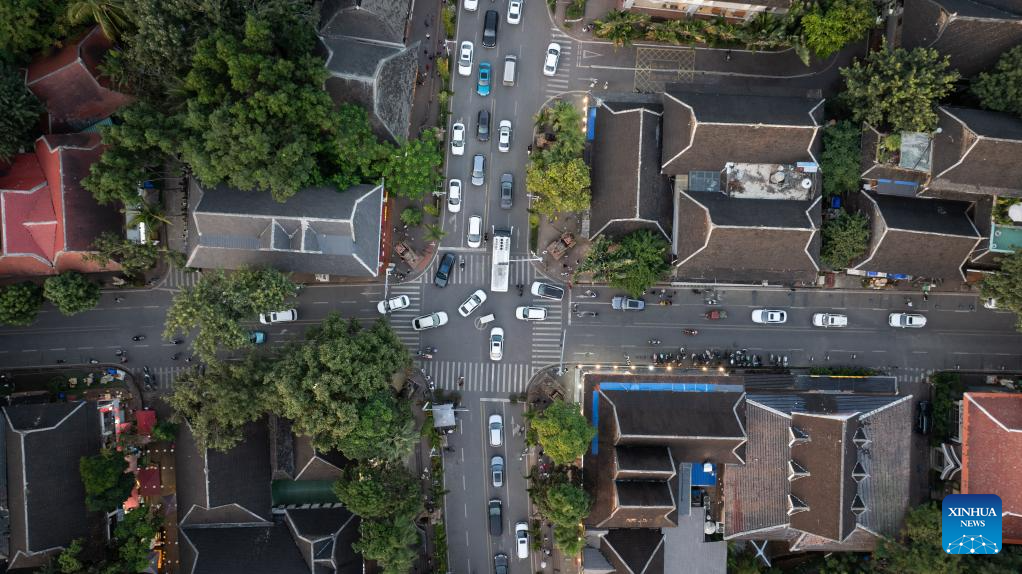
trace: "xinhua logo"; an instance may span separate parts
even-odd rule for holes
[[[995,554],[1001,551],[1002,537],[1002,503],[999,496],[988,494],[958,494],[945,496],[942,503],[942,545],[945,552],[951,554]]]

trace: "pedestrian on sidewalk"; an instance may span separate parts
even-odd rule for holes
[[[429,33],[426,34],[426,39],[429,40],[431,39],[431,34]]]

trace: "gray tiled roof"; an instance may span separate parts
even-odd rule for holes
[[[905,0],[902,30],[902,45],[907,48],[921,47],[931,47],[950,57],[951,66],[967,77],[988,69],[996,63],[1001,54],[1022,41],[1022,6],[1015,0]]]
[[[968,215],[970,203],[965,202],[934,199],[922,199],[894,196],[870,194],[889,228],[916,232],[953,235],[975,238],[979,235]]]
[[[851,504],[856,492],[856,484],[851,475],[856,461],[856,449],[852,439],[858,426],[858,420],[849,414],[841,417],[803,413],[794,413],[791,422],[811,437],[808,442],[794,444],[790,448],[790,457],[804,468],[810,474],[791,482],[790,492],[808,505],[808,510],[794,514],[789,518],[790,527],[838,541],[844,540],[855,527],[855,516],[851,511]]]
[[[663,572],[664,564],[664,534],[658,529],[633,528],[635,529],[611,529],[602,537],[601,550],[604,556],[609,556],[617,569],[618,574],[657,574]]]
[[[180,530],[184,539],[180,544],[194,546],[195,556],[194,568],[185,574],[307,574],[311,571],[294,542],[288,528],[280,523],[272,526],[235,526],[185,527]]]
[[[742,465],[727,465],[722,475],[725,510],[725,537],[780,526],[787,523],[785,500],[790,491],[790,485],[787,479],[786,463],[790,456],[788,447],[790,419],[755,402],[748,402],[746,418],[749,435],[749,441],[746,448],[746,463]]]
[[[934,145],[931,189],[942,191],[1022,196],[1022,162],[1016,161],[1022,154],[1022,120],[1004,113],[956,108],[940,108],[938,112],[941,131],[935,138]]]
[[[383,190],[382,186],[359,185],[341,192],[329,187],[306,188],[284,203],[275,202],[268,194],[239,191],[222,185],[207,191],[198,190],[199,197],[191,215],[193,228],[199,234],[188,261],[190,267],[235,269],[252,265],[266,265],[285,271],[303,273],[320,273],[349,276],[375,276],[379,267]]]
[[[342,35],[362,37],[381,42],[390,42],[399,43],[403,41],[405,27],[411,8],[412,0],[325,0],[320,10],[321,20],[321,33],[328,35]]]

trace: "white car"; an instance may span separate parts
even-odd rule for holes
[[[815,313],[812,318],[812,322],[813,326],[826,328],[835,327],[846,327],[848,324],[848,319],[846,315],[825,313]]]
[[[447,197],[448,211],[452,213],[457,213],[461,211],[462,197],[462,182],[458,179],[451,179],[449,183],[448,195]]]
[[[501,414],[493,414],[489,416],[488,421],[489,445],[493,447],[500,447],[503,443],[503,420]]]
[[[466,128],[465,124],[461,122],[453,124],[451,132],[451,153],[455,156],[461,156],[465,154],[466,136]]]
[[[480,247],[482,238],[482,219],[479,215],[474,215],[469,218],[466,242],[469,248],[476,248]]]
[[[443,311],[440,311],[417,317],[412,322],[413,330],[420,331],[436,328],[447,324],[448,320],[448,315]]]
[[[546,76],[554,76],[557,71],[558,64],[561,48],[558,43],[549,43],[544,60],[543,74]]]
[[[504,332],[502,328],[498,327],[491,328],[490,337],[490,359],[494,361],[499,361],[502,359],[504,343]]]
[[[470,41],[463,41],[460,46],[458,62],[458,71],[460,76],[470,76],[472,73],[472,65],[474,49],[474,44]]]
[[[498,135],[498,151],[503,152],[509,152],[510,150],[512,135],[512,126],[510,120],[502,120],[499,122]]]
[[[379,302],[377,308],[380,314],[385,314],[406,308],[410,306],[410,301],[409,297],[405,295],[401,295],[390,299],[384,300]]]
[[[528,523],[524,521],[519,521],[515,526],[516,551],[518,559],[527,559],[529,555],[529,532]]]
[[[508,4],[507,17],[508,24],[515,25],[519,24],[521,20],[523,5],[523,0],[510,0]]]
[[[529,321],[539,321],[547,319],[547,312],[546,308],[525,306],[520,306],[516,308],[515,317],[520,320]]]
[[[270,324],[295,321],[297,320],[297,313],[296,308],[282,311],[272,312],[260,314],[259,319],[260,323],[265,324]]]
[[[786,322],[787,318],[786,312],[782,310],[776,310],[758,309],[752,311],[751,317],[753,322],[764,324],[782,324]]]
[[[486,294],[481,288],[469,296],[458,309],[460,316],[467,317],[484,302],[488,299]]]
[[[924,315],[907,313],[890,313],[888,322],[891,327],[902,328],[921,328],[925,326],[927,321]]]
[[[478,0],[464,0],[463,6],[466,11],[474,12],[478,10]]]

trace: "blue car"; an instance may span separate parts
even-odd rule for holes
[[[489,95],[490,91],[491,65],[487,62],[483,61],[479,65],[477,88],[477,93],[481,96],[485,96]]]

